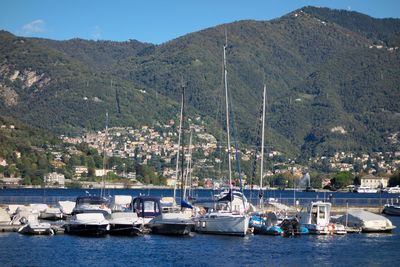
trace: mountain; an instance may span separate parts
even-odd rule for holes
[[[147,44],[132,40],[126,42],[92,41],[77,39],[65,41],[17,37],[7,32],[0,32],[0,109],[2,114],[11,115],[37,126],[59,133],[71,133],[86,129],[104,128],[104,115],[107,110],[110,114],[110,124],[116,126],[135,126],[174,118],[178,115],[182,80],[186,83],[187,101],[190,114],[202,116],[208,122],[210,131],[223,128],[224,122],[220,119],[223,108],[222,53],[226,31],[228,35],[227,59],[228,77],[233,112],[240,143],[255,144],[263,84],[267,84],[268,96],[267,121],[267,145],[305,159],[311,156],[329,154],[341,150],[364,151],[398,150],[399,143],[393,138],[400,129],[400,64],[400,19],[376,19],[356,12],[310,7],[305,7],[270,21],[239,21],[210,28],[183,36],[160,45]]]

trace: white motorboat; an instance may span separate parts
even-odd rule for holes
[[[190,233],[194,230],[194,222],[190,216],[186,213],[180,211],[179,209],[175,211],[171,211],[163,213],[154,218],[149,222],[149,226],[151,229],[152,233],[158,234],[171,235],[186,235]]]
[[[105,216],[107,216],[111,214],[111,210],[108,206],[108,202],[106,198],[95,196],[80,196],[82,197],[77,197],[75,206],[71,214],[74,215],[74,214],[83,213],[101,213]]]
[[[332,221],[342,224],[352,228],[361,228],[363,232],[391,232],[395,228],[389,219],[381,215],[375,214],[364,210],[358,209],[350,209],[345,215],[339,216]]]
[[[142,219],[138,217],[137,213],[131,212],[115,212],[110,215],[108,219],[110,226],[109,233],[115,235],[127,235],[131,236],[138,235],[142,234]]]
[[[378,191],[378,189],[374,189],[370,187],[366,186],[358,186],[360,187],[355,187],[354,192],[359,193],[377,193]]]
[[[62,220],[63,218],[63,214],[59,208],[53,207],[52,208],[48,207],[43,211],[41,211],[39,215],[39,219],[47,220],[51,220],[55,221],[56,220]]]
[[[384,188],[384,192],[396,194],[400,193],[400,188],[398,185],[394,187],[389,187],[385,189]]]
[[[66,224],[64,224],[65,233],[69,234],[84,235],[89,235],[100,236],[106,234],[110,228],[109,221],[105,219],[103,213],[96,213],[90,212],[92,213],[78,213],[74,215],[68,220]]]
[[[48,223],[41,223],[38,221],[36,216],[32,214],[26,218],[25,216],[24,218],[25,220],[21,221],[25,224],[23,226],[19,228],[18,233],[29,235],[52,235],[55,233],[50,224]]]
[[[330,234],[334,233],[334,226],[330,225],[330,219],[331,203],[318,201],[316,202],[312,202],[307,208],[305,212],[300,213],[300,221],[301,225],[308,229],[310,234]]]

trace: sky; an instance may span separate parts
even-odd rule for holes
[[[400,18],[400,0],[277,0],[0,0],[0,29],[8,31],[18,36],[37,37],[61,40],[76,38],[99,40],[125,41],[133,39],[148,43],[159,44],[193,32],[225,23],[248,19],[259,20],[270,20],[284,15],[299,8],[310,5],[355,11],[369,15],[376,18]]]

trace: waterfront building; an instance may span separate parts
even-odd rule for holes
[[[65,178],[64,174],[60,174],[56,172],[51,172],[53,173],[46,174],[44,177],[44,181],[46,185],[55,185],[64,186],[65,184]]]
[[[386,177],[382,177],[374,176],[369,174],[362,177],[361,178],[361,187],[380,188],[386,188],[388,184],[388,180],[390,180]]]

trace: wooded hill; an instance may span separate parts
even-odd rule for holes
[[[126,42],[96,41],[76,39],[65,41],[17,37],[7,32],[0,32],[0,112],[57,133],[71,133],[86,129],[99,129],[104,127],[104,113],[110,112],[110,126],[135,126],[176,118],[180,108],[181,81],[185,81],[189,113],[203,116],[209,124],[209,130],[224,129],[221,113],[223,87],[222,80],[222,55],[226,30],[228,34],[227,60],[228,77],[232,106],[240,143],[254,145],[259,121],[263,83],[267,85],[268,94],[267,121],[267,146],[304,158],[316,155],[327,155],[340,150],[367,151],[397,150],[399,145],[396,135],[400,127],[400,19],[375,19],[359,13],[325,8],[306,7],[270,21],[239,21],[210,28],[183,36],[160,45],[147,44],[132,40]]]

